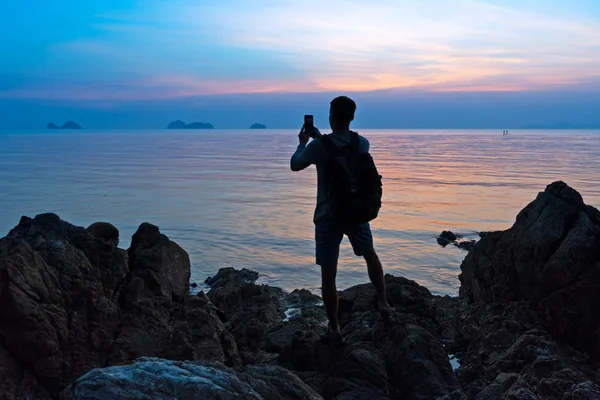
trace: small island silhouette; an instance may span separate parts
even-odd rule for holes
[[[257,122],[257,123],[252,124],[249,129],[266,129],[266,125],[262,124]]]
[[[199,122],[195,122],[188,124],[180,120],[170,122],[166,129],[214,129],[214,126],[210,123]]]
[[[47,129],[55,130],[56,129],[82,129],[82,127],[78,124],[72,121],[66,121],[63,125],[59,127],[53,123],[48,123],[47,125]]]

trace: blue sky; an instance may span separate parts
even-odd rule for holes
[[[176,110],[189,110],[190,118],[209,120],[235,104],[237,114],[256,103],[263,104],[267,111],[253,110],[257,118],[268,119],[270,115],[287,115],[272,120],[275,125],[287,126],[292,122],[295,104],[322,97],[322,107],[327,108],[327,97],[343,93],[367,99],[379,110],[411,98],[428,109],[422,95],[440,107],[474,107],[470,93],[483,93],[490,107],[522,110],[524,98],[553,99],[546,123],[568,122],[600,124],[592,111],[600,106],[600,0],[505,0],[297,0],[228,0],[212,1],[190,0],[96,0],[7,0],[0,3],[0,55],[0,111],[7,116],[8,126],[22,126],[16,119],[26,119],[37,126],[43,118],[80,115],[88,125],[102,127],[148,127],[157,122],[145,114],[160,107],[166,117],[178,117]],[[402,125],[401,110],[391,107],[389,114],[378,114],[392,125]],[[560,117],[574,121],[558,121],[550,118],[565,107],[574,112]],[[242,127],[246,122],[231,117],[224,127]],[[506,103],[506,93],[531,93]],[[229,99],[220,110],[210,104],[221,104],[223,98]],[[117,116],[128,111],[130,116],[124,119]],[[458,121],[443,120],[451,125]],[[534,105],[544,103],[527,100]]]

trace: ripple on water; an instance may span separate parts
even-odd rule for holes
[[[314,168],[299,174],[289,171],[289,157],[296,147],[296,131],[247,132],[214,130],[210,132],[136,132],[0,133],[0,211],[0,231],[6,232],[17,224],[20,216],[54,211],[67,221],[84,226],[99,220],[109,220],[120,229],[123,247],[142,221],[152,222],[189,252],[192,264],[192,281],[202,282],[222,267],[249,268],[264,274],[260,281],[290,290],[301,287],[315,288],[320,286],[320,270],[314,263],[314,253],[312,216],[316,181]],[[600,135],[596,132],[563,132],[551,134],[514,131],[509,138],[487,131],[361,131],[371,142],[373,155],[384,178],[384,204],[380,218],[373,223],[376,247],[387,272],[413,279],[438,294],[457,294],[459,265],[466,253],[452,247],[440,248],[434,238],[443,230],[469,232],[510,228],[517,213],[552,181],[562,179],[581,192],[588,204],[600,206]],[[368,280],[364,262],[354,257],[346,240],[341,251],[338,285],[342,289]],[[260,145],[240,146],[231,143],[247,142],[249,134]]]

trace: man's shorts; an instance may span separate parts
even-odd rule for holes
[[[358,256],[365,256],[374,251],[372,234],[369,223],[362,224],[347,228],[341,228],[332,223],[331,219],[326,218],[316,222],[315,227],[316,255],[316,264],[325,267],[337,267],[340,245],[344,235],[348,236],[354,252]]]

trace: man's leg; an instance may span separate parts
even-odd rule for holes
[[[317,265],[321,266],[322,284],[322,298],[329,322],[329,330],[328,334],[331,338],[336,339],[342,338],[339,332],[338,313],[338,297],[336,283],[337,266],[339,254],[339,248],[343,237],[343,233],[340,229],[333,225],[330,220],[324,219],[316,223],[315,230],[316,252],[316,261]]]
[[[368,223],[356,226],[348,230],[347,233],[349,239],[357,256],[363,256],[366,262],[368,271],[369,278],[373,285],[378,299],[378,309],[382,310],[391,308],[387,301],[385,283],[382,265],[374,249],[372,232]]]
[[[324,305],[329,322],[329,328],[331,332],[339,333],[338,312],[338,295],[336,285],[336,266],[321,266],[322,282],[322,297]]]
[[[379,310],[387,309],[392,308],[387,301],[385,282],[383,270],[381,262],[378,256],[374,250],[373,251],[365,254],[364,258],[367,264],[368,274],[371,281],[375,289],[377,295],[378,301],[378,306]]]

